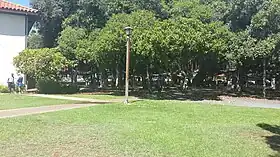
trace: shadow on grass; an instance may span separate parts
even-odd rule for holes
[[[138,90],[130,91],[130,96],[132,96],[137,97],[141,99],[160,100],[177,100],[181,101],[188,100],[196,101],[209,100],[215,100],[219,101],[222,100],[218,97],[224,94],[223,92],[217,90],[211,89],[193,89],[185,91],[183,91],[176,89],[168,89],[160,92],[156,91]],[[111,91],[103,92],[103,94],[117,96],[122,96],[124,95],[124,91],[122,90],[113,90],[115,91]]]
[[[79,102],[79,101],[72,104],[81,104],[79,105],[88,104],[102,104],[100,105],[104,104],[108,104],[113,103],[108,101],[108,102],[103,101],[105,102],[97,101],[99,102],[91,101],[81,101]]]
[[[265,137],[266,141],[266,142],[270,147],[270,148],[276,152],[276,154],[274,155],[269,156],[272,157],[280,157],[280,126],[276,125],[271,125],[263,123],[259,124],[257,124],[257,126],[272,133],[272,135],[271,136],[267,136]]]
[[[129,91],[129,95],[143,99],[158,100],[182,100],[182,101],[186,100],[197,101],[208,100],[212,100],[221,101],[220,96],[225,96],[236,97],[243,98],[241,97],[250,98],[263,99],[262,89],[243,88],[243,92],[238,92],[228,91],[224,88],[215,89],[199,88],[191,88],[187,90],[183,91],[175,87],[171,87],[160,92],[154,89],[149,91],[148,90],[138,89]],[[120,96],[124,96],[124,89],[99,89],[97,90],[85,92],[83,93],[89,93],[99,95],[99,94],[104,95]],[[280,92],[273,90],[268,89],[266,95],[267,95],[266,99],[271,100],[280,100]]]

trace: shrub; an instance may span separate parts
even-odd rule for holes
[[[14,59],[14,64],[18,71],[18,72],[26,74],[35,78],[36,80],[37,81],[42,79],[46,79],[55,80],[60,78],[60,73],[65,67],[69,67],[71,64],[59,51],[57,48],[44,48],[40,49],[27,49],[23,51],[17,56]]]
[[[78,92],[79,91],[79,87],[77,85],[71,84],[65,84],[61,85],[61,92],[64,94],[74,94]]]
[[[7,86],[1,85],[0,86],[0,93],[9,93],[9,90]]]
[[[78,92],[79,90],[78,86],[71,84],[63,84],[57,81],[49,80],[39,80],[37,84],[37,88],[39,92],[39,93],[44,94],[73,94]]]
[[[58,82],[50,80],[40,80],[36,83],[38,84],[36,85],[39,92],[39,93],[44,94],[59,94],[61,89],[60,88],[60,84]]]

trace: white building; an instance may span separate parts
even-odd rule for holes
[[[17,75],[15,68],[13,65],[13,58],[26,48],[27,44],[27,36],[29,32],[35,21],[37,10],[22,6],[2,0],[0,0],[0,84],[5,85],[9,76],[13,73]]]

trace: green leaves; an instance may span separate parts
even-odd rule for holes
[[[230,24],[231,29],[235,32],[240,31],[244,31],[251,23],[251,21],[254,15],[257,14],[262,7],[264,2],[266,2],[266,0],[236,0],[234,1],[229,1],[229,9],[226,15],[225,16],[225,21]]]
[[[171,15],[174,17],[183,16],[181,17],[193,18],[198,19],[204,22],[209,22],[213,16],[213,11],[209,5],[205,5],[199,2],[201,1],[197,0],[191,0],[187,1],[177,0],[179,1],[175,1],[172,9],[171,10]]]
[[[229,45],[228,60],[234,61],[240,64],[244,64],[242,62],[247,59],[256,60],[254,59],[266,58],[272,56],[272,53],[279,50],[276,49],[279,44],[279,35],[273,35],[268,37],[264,39],[258,39],[254,38],[250,35],[248,31],[244,31],[244,32],[237,33],[231,40],[231,45]]]
[[[41,35],[37,33],[32,33],[32,34],[28,36],[27,47],[31,49],[36,49],[43,48],[44,46],[43,39],[42,35]]]
[[[58,40],[58,47],[62,54],[68,59],[72,60],[76,60],[77,59],[76,54],[77,53],[76,49],[80,40],[84,39],[86,36],[86,30],[82,29],[83,28],[78,28],[66,27],[61,33],[61,35]]]
[[[253,17],[252,22],[252,34],[258,38],[265,38],[280,31],[280,9],[279,11],[280,5],[280,0],[270,0],[265,2],[261,10]]]
[[[66,59],[58,50],[59,49],[51,49],[45,48],[43,49],[27,49],[22,52],[18,56],[14,58],[14,64],[19,72],[22,73],[26,74],[33,77],[37,80],[44,79],[58,80],[60,77],[59,73],[65,68],[67,68],[71,66],[71,62]]]
[[[31,6],[34,8],[39,10],[39,16],[38,20],[39,24],[39,28],[40,32],[43,37],[44,45],[44,47],[54,47],[56,44],[56,40],[58,36],[62,29],[61,25],[63,20],[73,13],[73,12],[77,10],[77,0],[31,0]]]
[[[72,0],[68,1],[62,0],[57,1],[33,0],[33,6],[40,10],[40,32],[44,42],[44,46],[52,47],[57,45],[58,50],[67,60],[71,60],[73,66],[79,70],[86,71],[94,69],[98,71],[109,71],[113,74],[117,66],[119,71],[125,67],[126,43],[127,38],[123,28],[127,26],[133,27],[131,59],[133,71],[144,76],[146,71],[155,72],[164,71],[168,72],[180,70],[191,71],[194,63],[199,65],[196,68],[206,71],[212,68],[216,70],[226,62],[235,63],[239,65],[243,65],[262,58],[271,56],[273,54],[278,54],[280,45],[278,32],[280,32],[280,0],[171,0],[96,0],[78,1]],[[206,63],[215,64],[209,68]],[[33,41],[35,46],[40,44]],[[25,59],[26,63],[33,62]],[[42,64],[46,64],[43,59]]]

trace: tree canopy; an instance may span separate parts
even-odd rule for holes
[[[38,36],[34,36],[31,45],[41,45],[52,48],[63,57],[62,62],[67,61],[72,63],[71,67],[79,71],[96,73],[111,74],[121,78],[125,67],[126,37],[124,27],[129,26],[133,28],[132,43],[131,71],[133,75],[138,75],[148,78],[151,73],[174,73],[181,71],[191,76],[195,73],[198,73],[196,80],[200,83],[222,71],[228,70],[230,66],[237,67],[237,71],[242,69],[245,75],[253,72],[257,73],[260,66],[251,66],[256,64],[263,65],[262,59],[268,60],[268,67],[275,67],[272,71],[276,74],[275,68],[279,62],[280,4],[280,0],[161,0],[85,0],[32,0],[31,6],[40,10],[39,32]],[[16,64],[21,71],[31,72],[22,68],[16,58]],[[35,41],[38,37],[43,39],[42,45]],[[23,58],[30,49],[20,54]],[[30,48],[41,48],[36,46],[30,46]]]

